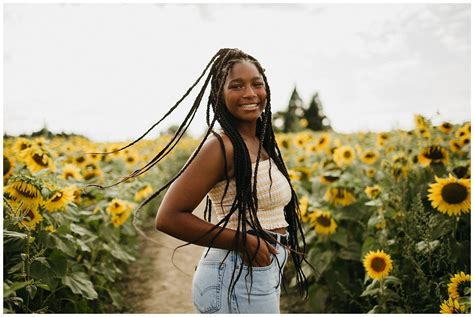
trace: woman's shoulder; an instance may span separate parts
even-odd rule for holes
[[[227,171],[228,175],[233,175],[234,157],[234,148],[232,143],[229,137],[223,133],[216,132],[216,134],[211,134],[206,140],[203,145],[199,154],[203,157],[205,157],[208,162],[211,162],[217,166],[224,167],[224,154],[227,165]],[[225,177],[223,172],[221,177]]]
[[[227,161],[233,161],[234,149],[233,145],[229,137],[223,132],[218,131],[216,134],[211,134],[208,138],[205,143],[207,146],[209,151],[216,155],[218,152],[222,154],[224,150]]]

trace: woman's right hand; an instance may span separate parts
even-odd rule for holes
[[[246,248],[248,252],[249,257],[244,250],[239,251],[244,264],[248,266],[257,267],[262,267],[270,265],[272,262],[273,256],[278,254],[279,252],[276,248],[271,245],[265,240],[254,235],[247,234],[247,243]],[[253,257],[251,264],[249,259]],[[260,245],[258,246],[259,241],[260,241]]]

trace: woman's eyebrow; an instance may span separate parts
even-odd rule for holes
[[[230,79],[229,83],[236,82],[241,82],[245,81],[241,78],[236,78],[231,80]],[[255,80],[260,80],[263,78],[260,76],[256,76],[251,79],[252,81]]]

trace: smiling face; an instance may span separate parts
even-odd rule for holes
[[[224,98],[227,109],[237,121],[255,122],[261,115],[265,107],[267,95],[263,78],[257,68],[253,63],[247,61],[243,61],[235,64],[229,72],[224,85]]]

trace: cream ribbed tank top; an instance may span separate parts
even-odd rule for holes
[[[284,216],[284,212],[283,208],[291,201],[291,188],[283,174],[279,170],[273,160],[270,158],[260,162],[257,177],[257,191],[258,205],[257,216],[262,228],[269,230],[288,226]],[[220,181],[209,191],[208,195],[212,202],[212,209],[216,211],[216,216],[219,221],[223,219],[230,209],[235,198],[236,190],[236,182],[234,177],[229,179],[229,186],[226,194],[221,203],[222,198],[226,184],[226,180]],[[232,229],[237,229],[238,210],[231,217],[226,227]],[[256,163],[252,163],[252,169],[251,186],[253,186],[253,175]],[[272,160],[271,165],[272,184],[270,189],[270,179],[269,175],[270,165],[270,160]]]

